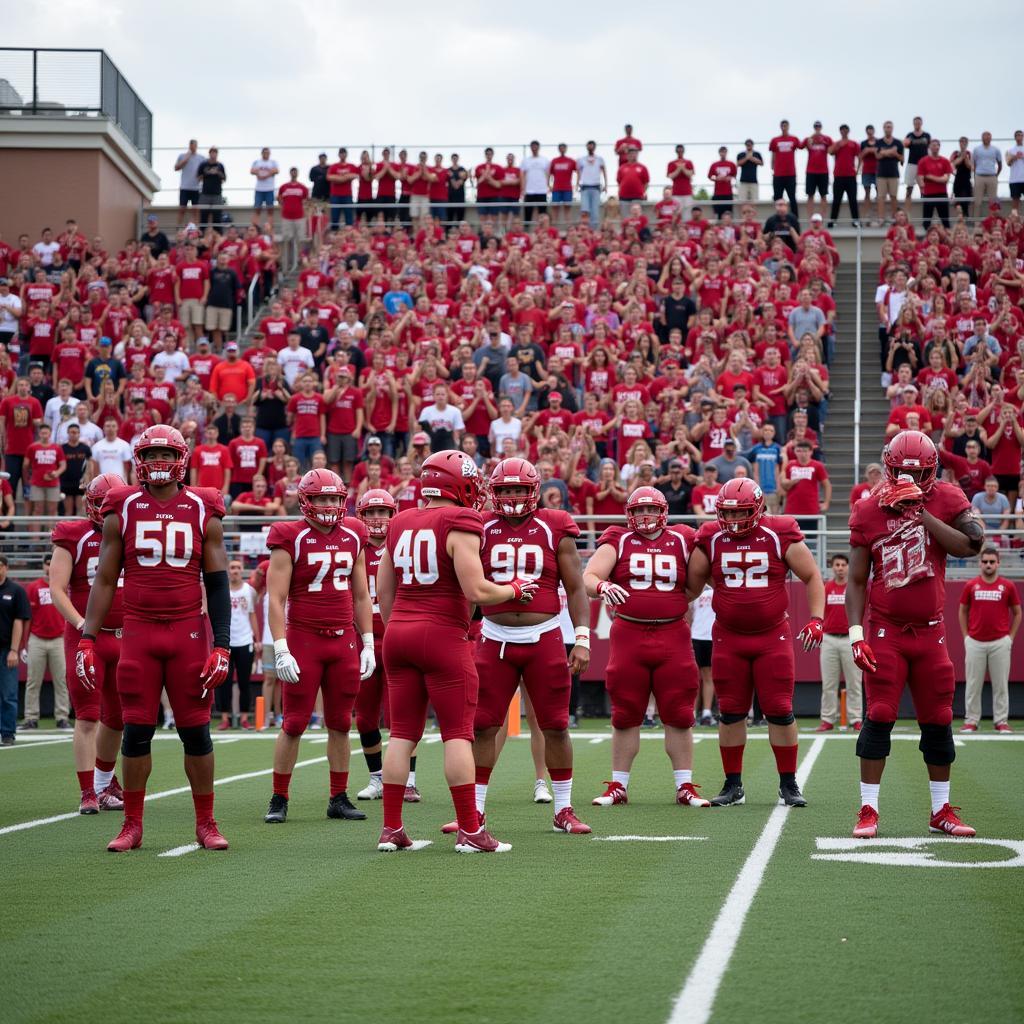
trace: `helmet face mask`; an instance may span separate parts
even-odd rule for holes
[[[190,449],[178,429],[161,424],[145,429],[136,442],[133,451],[133,463],[139,483],[161,485],[184,482]]]
[[[929,436],[919,431],[905,430],[895,435],[883,451],[883,461],[889,483],[898,483],[901,477],[908,477],[927,494],[935,483],[938,463],[938,455],[934,444]]]
[[[381,543],[386,537],[388,532],[390,520],[397,514],[397,504],[390,492],[379,488],[373,488],[366,491],[357,503],[356,512],[358,518],[363,522],[371,539]]]
[[[735,478],[726,483],[719,492],[716,507],[716,513],[719,524],[723,530],[735,536],[743,536],[753,531],[761,521],[765,510],[765,502],[762,490],[754,481],[747,478]]]
[[[303,517],[312,524],[328,527],[335,525],[343,517],[347,490],[340,477],[331,471],[324,469],[315,469],[307,472],[301,479],[298,489],[298,504]]]
[[[523,518],[533,513],[538,506],[540,495],[540,479],[535,467],[527,460],[515,456],[500,461],[491,473],[488,483],[492,505],[496,514],[504,518],[513,519]]]
[[[627,501],[625,511],[628,525],[633,531],[645,535],[654,534],[666,528],[668,517],[668,504],[664,496],[654,488],[645,486],[636,489]]]

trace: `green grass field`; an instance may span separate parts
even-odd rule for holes
[[[311,763],[295,771],[288,824],[264,826],[272,741],[270,736],[217,739],[217,816],[232,850],[159,856],[193,841],[191,801],[185,790],[147,804],[143,850],[118,857],[103,852],[121,815],[73,816],[14,830],[10,827],[66,814],[78,807],[69,741],[55,734],[0,751],[0,840],[4,1021],[193,1022],[209,1009],[230,1021],[294,1020],[496,1022],[817,1022],[1016,1021],[1024,1019],[1022,894],[1024,890],[1023,737],[968,737],[958,749],[952,796],[981,838],[1013,841],[1013,848],[940,838],[916,850],[885,845],[885,838],[927,838],[928,792],[916,742],[897,740],[882,791],[882,840],[859,844],[886,864],[814,859],[859,854],[819,847],[820,840],[847,838],[858,804],[853,736],[800,737],[808,809],[776,810],[774,763],[763,730],[753,730],[744,766],[748,803],[740,808],[697,810],[674,806],[669,766],[656,735],[646,733],[625,808],[590,807],[610,769],[606,725],[594,723],[576,739],[575,805],[595,836],[573,837],[552,832],[550,808],[533,805],[528,742],[510,740],[491,782],[488,825],[514,848],[507,856],[459,857],[437,829],[452,816],[437,740],[422,745],[417,776],[424,802],[406,807],[409,835],[435,843],[417,854],[377,854],[381,804],[364,804],[370,819],[361,823],[327,821],[327,764]],[[151,795],[185,786],[176,738],[156,743]],[[716,793],[722,774],[713,731],[699,730],[694,780]],[[308,733],[299,762],[324,757],[324,733]],[[610,836],[691,837],[676,841],[608,840]],[[362,786],[366,767],[356,755],[352,789]],[[929,856],[942,866],[898,862]]]

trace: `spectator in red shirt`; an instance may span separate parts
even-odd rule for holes
[[[716,517],[717,496],[723,486],[717,482],[718,471],[717,466],[705,462],[703,468],[703,480],[693,488],[691,497],[693,512],[701,521],[710,520]]]
[[[13,394],[7,395],[0,403],[0,414],[5,442],[5,469],[8,474],[12,494],[17,497],[18,482],[22,481],[24,456],[35,437],[35,429],[43,420],[43,409],[40,403],[30,392],[30,382],[26,376],[16,380]],[[26,490],[23,483],[23,497]]]
[[[797,518],[798,524],[803,531],[818,531],[818,521],[814,518],[800,518],[818,516],[828,511],[831,498],[832,488],[827,471],[822,463],[812,458],[813,446],[808,440],[801,440],[794,443],[795,461],[786,464],[780,484],[786,496],[784,513]],[[819,483],[822,493],[819,499]]]
[[[633,126],[627,123],[624,127],[624,137],[616,141],[614,149],[619,158],[619,164],[622,165],[628,162],[630,149],[635,149],[638,153],[643,147],[642,142],[633,135]]]
[[[343,147],[338,149],[338,160],[327,169],[327,179],[329,183],[330,225],[331,230],[337,230],[343,212],[346,226],[351,226],[354,222],[352,184],[358,176],[358,168],[347,161],[347,150]]]
[[[28,668],[25,695],[25,717],[22,728],[37,729],[40,715],[39,697],[45,673],[49,670],[54,692],[54,713],[57,730],[71,729],[69,696],[66,684],[66,665],[64,645],[64,619],[53,603],[50,587],[51,556],[47,553],[43,560],[43,577],[26,585],[25,589],[31,610],[30,631],[27,643]]]
[[[680,144],[675,147],[676,158],[668,164],[667,174],[671,182],[672,196],[678,199],[681,207],[680,214],[681,220],[685,222],[691,218],[693,207],[693,178],[695,171],[692,161],[685,158],[685,146]]]
[[[252,479],[231,503],[230,509],[232,514],[252,516],[273,516],[282,514],[282,498],[269,494],[267,480],[263,475],[257,474]]]
[[[781,120],[780,125],[780,134],[770,140],[769,149],[772,155],[773,198],[776,202],[784,195],[788,196],[790,209],[795,219],[799,217],[796,187],[796,168],[795,155],[801,144],[799,138],[791,134],[788,120]]]
[[[197,257],[197,247],[189,243],[185,247],[185,261],[177,265],[174,289],[174,297],[179,319],[186,328],[191,341],[202,331],[205,318],[205,309],[210,287],[209,261],[199,261]]]
[[[806,171],[806,189],[809,211],[812,216],[816,213],[823,215],[828,194],[829,176],[828,157],[833,141],[830,137],[822,133],[822,125],[820,121],[814,121],[813,133],[800,143],[800,147],[807,150],[808,156]],[[820,200],[815,199],[816,194],[820,196]]]
[[[351,365],[342,364],[335,370],[335,385],[324,392],[324,401],[328,407],[327,422],[327,457],[329,466],[341,475],[343,480],[349,480],[357,456],[364,423],[364,399],[362,391],[353,385]]]
[[[218,441],[218,428],[211,423],[204,430],[204,440],[202,444],[195,447],[192,454],[190,475],[192,486],[214,488],[225,497],[229,494],[232,469],[232,451]]]
[[[919,159],[917,166],[917,182],[921,190],[922,200],[922,222],[926,231],[931,227],[934,215],[938,216],[945,228],[950,226],[949,211],[948,184],[953,175],[952,163],[940,153],[940,140],[934,138],[930,140],[927,154]]]
[[[248,405],[255,391],[256,375],[251,363],[239,358],[239,343],[231,341],[224,346],[224,359],[213,367],[210,379],[210,391],[222,402],[226,394],[234,394],[240,405]]]
[[[38,429],[38,440],[29,445],[25,453],[25,463],[30,485],[30,497],[26,505],[27,516],[57,516],[60,493],[59,481],[66,468],[66,461],[62,447],[52,442],[52,429],[48,423],[41,423]],[[38,523],[31,523],[30,530],[37,531],[44,527]]]
[[[567,145],[561,142],[558,146],[558,155],[549,164],[549,183],[553,208],[552,213],[552,222],[557,227],[566,225],[568,221],[568,206],[573,200],[574,175],[577,171],[577,161],[567,155]]]
[[[240,426],[240,435],[229,442],[228,446],[231,453],[231,481],[229,491],[233,499],[243,492],[251,489],[253,478],[264,474],[268,453],[264,441],[255,435],[255,417],[243,415]]]
[[[856,503],[870,495],[873,490],[882,481],[883,473],[881,464],[873,463],[867,466],[865,470],[865,480],[855,485],[851,490],[849,498],[849,504],[851,509],[855,508]]]
[[[708,178],[713,184],[713,193],[712,204],[720,221],[726,212],[731,214],[733,210],[733,186],[738,174],[737,165],[728,159],[728,148],[722,145],[718,151],[718,160],[712,163],[709,169]]]
[[[907,428],[907,416],[915,413],[918,417],[919,429],[927,433],[931,432],[932,426],[927,408],[917,402],[918,390],[913,384],[907,384],[903,389],[902,394],[903,404],[895,407],[890,414],[885,433],[887,439]]]
[[[289,171],[289,181],[280,186],[278,194],[281,209],[282,227],[282,240],[286,255],[293,265],[298,262],[301,246],[307,235],[306,228],[306,208],[310,193],[308,188],[298,180],[299,169],[293,166]]]
[[[834,157],[833,199],[828,227],[832,228],[839,215],[843,196],[847,196],[853,225],[859,227],[859,208],[857,194],[857,168],[860,161],[861,147],[856,141],[849,138],[850,127],[842,123],[839,127],[840,138],[831,143],[827,152]]]
[[[647,187],[650,181],[650,177],[647,167],[638,161],[638,150],[634,148],[629,148],[626,162],[620,164],[617,176],[619,189],[618,193],[620,202],[642,201],[646,199]]]
[[[293,444],[292,449],[294,454],[299,460],[304,473],[308,468],[314,453],[323,451],[327,441],[326,420],[327,407],[322,395],[316,393],[316,379],[310,372],[299,378],[299,391],[290,398],[287,407],[287,420],[292,429]]]

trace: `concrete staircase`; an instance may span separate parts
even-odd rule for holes
[[[855,477],[854,460],[855,387],[856,383],[856,264],[851,258],[839,265],[833,297],[837,306],[837,330],[835,358],[830,368],[831,397],[824,440],[824,452],[833,487],[833,503],[828,515],[828,530],[842,530],[846,528],[848,517],[848,499],[851,488],[862,477],[864,465],[879,458],[888,412],[888,404],[880,387],[874,294],[879,262],[864,262],[862,266],[862,399],[860,413],[860,477]]]

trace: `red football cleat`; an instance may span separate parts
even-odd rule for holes
[[[855,732],[860,732],[862,727],[862,720],[856,720],[852,723],[852,727]]]
[[[600,796],[593,799],[592,804],[596,806],[608,806],[628,803],[628,797],[626,789],[619,782],[606,782],[606,791]]]
[[[973,837],[977,834],[975,829],[965,824],[955,812],[959,811],[960,807],[954,807],[947,803],[939,810],[930,817],[929,831],[948,835],[954,837]]]
[[[412,785],[407,785],[404,792],[403,801],[410,803],[416,803],[421,801],[421,796],[416,786]]]
[[[90,815],[99,813],[99,805],[97,795],[94,790],[89,790],[81,793],[79,812],[82,815]]]
[[[677,804],[686,805],[694,807],[710,807],[710,801],[700,796],[697,791],[699,787],[691,783],[683,783],[678,788],[676,794],[676,800]]]
[[[126,819],[118,836],[108,844],[107,851],[112,852],[124,852],[141,847],[143,834],[142,821],[138,819]]]
[[[106,791],[123,802],[124,797],[123,790],[115,773],[112,777]]]
[[[394,852],[413,849],[413,843],[406,834],[404,828],[392,829],[384,826],[380,835],[377,848],[381,852]]]
[[[876,838],[878,830],[878,812],[872,807],[868,805],[864,805],[860,809],[857,822],[852,833],[855,838]]]
[[[230,729],[230,724],[228,720],[222,719],[218,725],[215,731],[226,731]]]
[[[978,727],[977,723],[965,721],[959,731],[962,733],[973,733],[978,731]]]
[[[833,731],[835,727],[833,723],[822,720],[814,732],[823,733]]]
[[[196,825],[196,838],[202,848],[221,851],[229,849],[229,845],[227,840],[220,832],[215,819],[209,819]]]
[[[456,841],[455,850],[460,853],[503,853],[511,850],[511,844],[499,842],[481,825],[477,832],[469,833],[459,830]]]
[[[1000,722],[995,725],[994,728],[996,732],[1005,733],[1013,733],[1013,729],[1009,726],[1007,722]]]
[[[442,834],[455,834],[459,832],[458,820],[454,820],[445,824],[441,828]],[[485,824],[486,814],[480,814],[479,819],[481,828]]]
[[[247,717],[242,717],[240,723],[240,728],[245,731],[252,731],[254,727]]]
[[[123,799],[113,792],[112,787],[108,786],[98,797],[98,807],[104,810],[123,810],[124,805]]]
[[[589,834],[593,831],[590,826],[580,821],[575,814],[572,806],[564,808],[555,815],[553,822],[553,830],[571,834]]]

